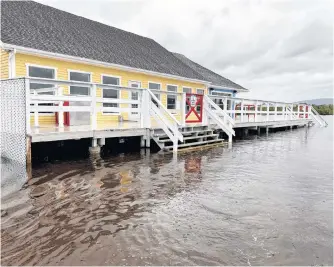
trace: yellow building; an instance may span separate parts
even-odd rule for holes
[[[181,55],[170,52],[152,39],[128,32],[81,17],[32,1],[1,1],[2,22],[1,41],[1,79],[20,77],[29,77],[62,80],[68,80],[117,85],[128,87],[148,88],[153,90],[206,94],[212,90],[233,95],[239,91],[247,91],[246,89],[203,67]],[[105,98],[135,99],[139,96],[124,90],[102,89],[97,87],[97,96]],[[179,108],[176,95],[157,94],[161,101],[171,113]],[[116,120],[120,114],[126,120],[133,115],[127,113],[121,114],[99,112],[97,118],[99,123]],[[75,86],[65,87],[64,94],[77,95],[89,95],[88,88]],[[40,115],[39,124],[55,124],[55,113]],[[30,89],[36,90],[53,86],[46,83],[30,83]],[[105,103],[102,105],[111,106],[119,105]]]

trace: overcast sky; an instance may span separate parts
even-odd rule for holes
[[[152,38],[171,51],[181,53],[193,60],[250,90],[246,97],[255,97],[260,99],[294,101],[318,98],[333,97],[333,3],[329,0],[296,0],[286,1],[256,0],[252,1],[178,0],[110,0],[101,1],[85,0],[81,1],[67,0],[39,0],[39,2],[122,29]]]

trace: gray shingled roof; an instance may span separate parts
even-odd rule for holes
[[[21,46],[46,51],[101,61],[130,67],[201,80],[205,80],[204,77],[177,58],[174,55],[152,39],[144,37],[128,32],[59,10],[55,8],[31,1],[1,1],[1,41],[6,44]]]
[[[214,85],[218,86],[225,87],[242,90],[248,90],[226,78],[225,78],[218,74],[202,66],[183,55],[178,53],[173,53],[177,58],[203,76],[205,80],[210,82]]]

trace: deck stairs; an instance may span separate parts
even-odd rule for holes
[[[205,115],[203,120],[200,125],[182,123],[175,118],[164,106],[151,90],[147,90],[146,97],[149,97],[146,100],[149,106],[149,114],[157,124],[159,126],[151,130],[151,137],[162,150],[176,152],[177,150],[192,147],[199,147],[222,143],[223,139],[219,138],[219,133],[216,133],[215,130],[221,130],[227,134],[229,142],[232,142],[232,138],[235,134],[233,128],[235,124],[233,119],[223,110],[212,101],[208,96],[204,96],[203,101],[203,111]]]
[[[225,140],[219,138],[219,134],[214,132],[214,129],[208,126],[194,126],[188,125],[184,127],[179,127],[179,131],[183,136],[183,141],[178,141],[178,150],[180,150],[191,147],[201,147],[213,144],[220,144]],[[173,151],[173,142],[168,136],[162,129],[154,129],[151,134],[152,138],[160,148],[161,150],[166,151]]]

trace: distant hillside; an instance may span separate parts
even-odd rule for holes
[[[333,106],[334,99],[332,98],[319,98],[321,99],[316,99],[300,101],[300,103],[306,103],[314,105],[327,105],[332,104]]]

